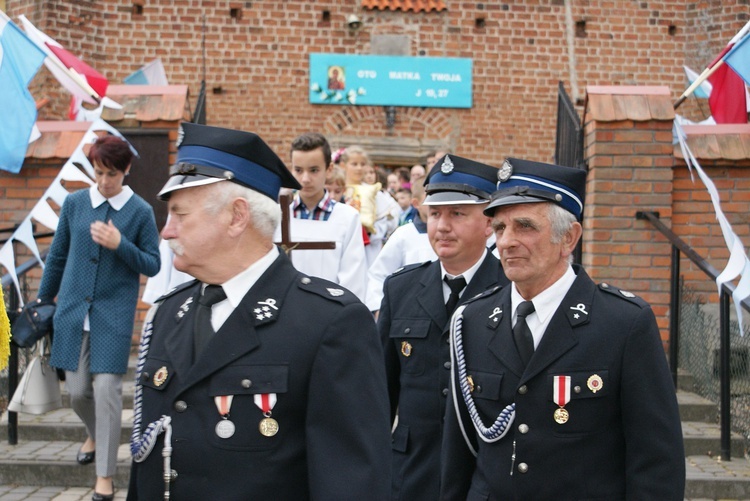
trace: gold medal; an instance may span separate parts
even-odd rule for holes
[[[569,419],[569,414],[568,412],[565,408],[561,407],[557,409],[556,409],[553,416],[556,423],[561,424],[565,424]]]
[[[162,367],[158,369],[153,378],[154,385],[159,388],[166,380],[168,376],[168,371],[166,366],[162,366]]]
[[[270,437],[276,435],[279,429],[278,422],[274,419],[270,417],[266,417],[260,421],[259,428],[260,432],[263,436]]]
[[[599,375],[595,374],[588,378],[587,383],[587,388],[594,393],[602,389],[603,383],[602,379]]]

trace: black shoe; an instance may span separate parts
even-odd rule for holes
[[[113,489],[113,493],[108,495],[103,495],[96,492],[92,495],[92,501],[113,501],[114,499],[114,491]]]
[[[85,452],[79,450],[76,457],[78,464],[82,465],[86,465],[92,463],[95,459],[95,451]]]

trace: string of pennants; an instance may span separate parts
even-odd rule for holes
[[[94,182],[94,170],[83,150],[84,145],[93,143],[99,136],[98,132],[105,132],[125,139],[116,129],[103,120],[97,119],[91,125],[84,135],[71,156],[65,163],[56,177],[39,200],[0,250],[0,263],[9,273],[18,292],[18,297],[23,298],[16,270],[16,258],[13,243],[18,241],[28,248],[43,268],[44,264],[34,237],[32,220],[37,222],[52,230],[56,229],[59,219],[57,214],[50,205],[48,200],[52,200],[56,204],[61,207],[65,199],[70,192],[63,186],[62,181],[76,181],[85,183],[91,186]],[[78,166],[83,167],[83,172]]]
[[[692,171],[696,172],[708,191],[726,246],[731,253],[726,266],[716,279],[716,283],[719,295],[724,284],[741,277],[731,296],[734,303],[741,337],[743,334],[743,314],[741,302],[750,296],[750,260],[745,252],[743,243],[733,230],[730,223],[721,209],[719,193],[715,185],[702,168],[687,144],[686,134],[680,123],[674,121],[674,130],[680,145],[683,156],[691,175],[691,180],[695,181]]]

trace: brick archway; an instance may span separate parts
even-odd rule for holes
[[[334,148],[344,147],[354,144],[360,145],[368,150],[374,162],[392,165],[411,165],[423,161],[431,150],[444,148],[455,149],[461,128],[444,110],[432,108],[397,107],[395,125],[391,130],[385,124],[385,108],[376,106],[353,106],[340,109],[331,115],[324,123],[324,132]]]

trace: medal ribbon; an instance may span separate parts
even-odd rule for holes
[[[570,392],[571,386],[571,376],[554,376],[553,381],[553,400],[558,406],[563,407],[570,401],[571,396]]]
[[[274,392],[270,394],[255,394],[254,399],[256,406],[260,408],[264,415],[270,415],[270,413],[277,401],[277,396]]]
[[[217,409],[219,413],[222,417],[229,415],[234,395],[226,395],[224,396],[218,396],[214,397],[215,402]]]

